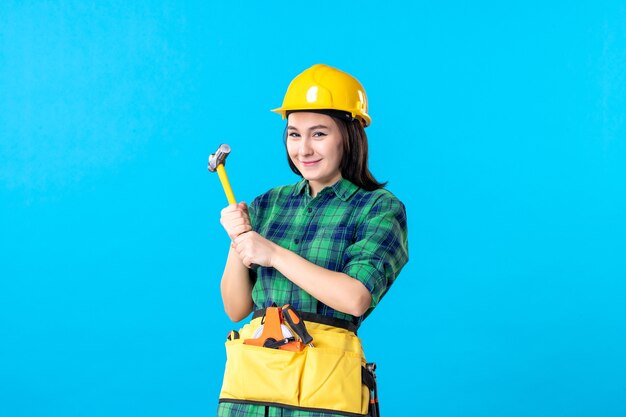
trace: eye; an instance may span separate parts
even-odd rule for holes
[[[313,137],[321,138],[322,137],[327,136],[327,133],[321,131],[317,131],[313,133]]]
[[[289,137],[294,138],[299,138],[300,136],[300,134],[296,132],[290,132],[288,135]]]

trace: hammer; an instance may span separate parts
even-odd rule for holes
[[[217,172],[225,193],[229,204],[236,204],[236,200],[232,191],[224,166],[226,157],[230,154],[231,150],[230,146],[226,144],[221,144],[215,153],[210,155],[208,159],[208,170],[211,172]]]

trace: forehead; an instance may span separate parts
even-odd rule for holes
[[[336,127],[336,124],[333,118],[327,115],[319,113],[309,112],[295,112],[288,115],[288,127],[294,127],[300,129],[304,128],[305,130],[307,127],[314,126],[323,125],[329,127]]]

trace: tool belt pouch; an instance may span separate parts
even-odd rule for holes
[[[318,410],[349,415],[367,415],[370,391],[362,382],[362,369],[365,362],[360,339],[353,333],[346,330],[311,322],[306,323],[307,328],[313,337],[316,345],[297,352],[256,346],[242,343],[246,336],[253,333],[254,321],[240,330],[242,338],[226,342],[226,350],[227,358],[223,383],[219,402],[244,402],[257,404],[276,405],[309,410]]]

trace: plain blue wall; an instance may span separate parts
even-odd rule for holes
[[[393,288],[361,330],[368,358],[377,362],[383,416],[536,416],[626,416],[626,6],[623,2],[485,3],[358,2],[272,2],[92,1],[2,1],[0,5],[0,416],[208,416],[215,412],[225,357],[223,342],[228,329],[237,328],[223,313],[218,284],[229,243],[217,219],[226,201],[216,176],[206,171],[206,158],[224,141],[234,148],[227,167],[236,196],[247,202],[270,187],[296,181],[286,164],[281,139],[284,122],[267,110],[279,106],[290,79],[314,63],[327,63],[356,75],[367,88],[373,122],[369,130],[372,170],[408,207],[411,258]]]

